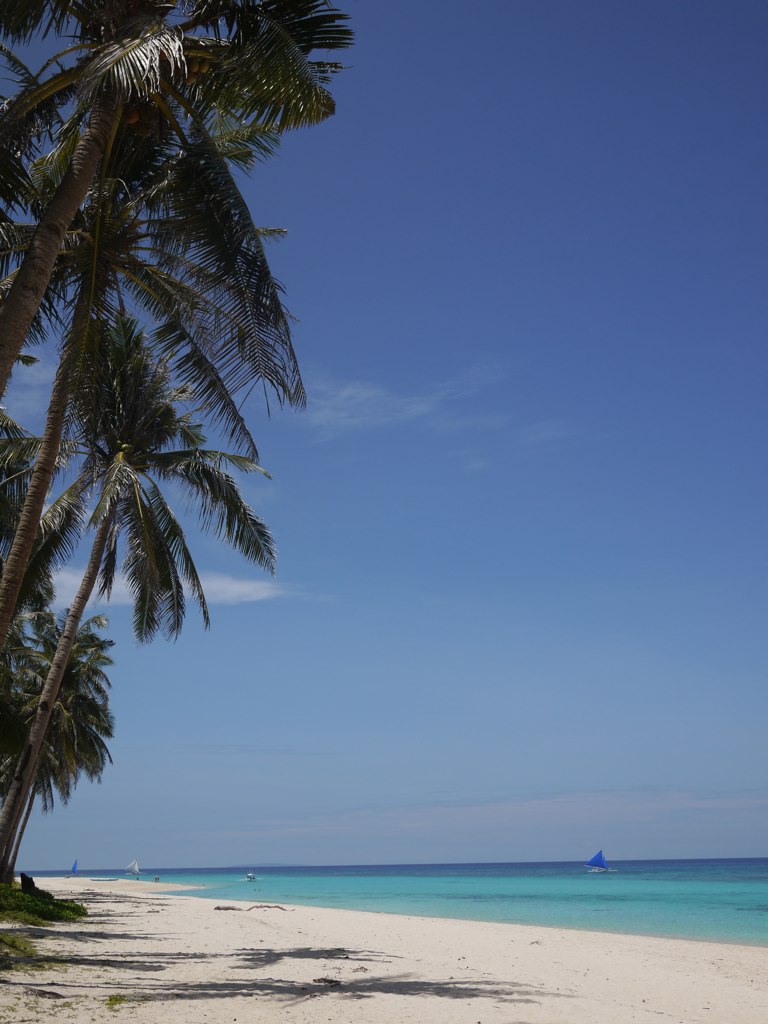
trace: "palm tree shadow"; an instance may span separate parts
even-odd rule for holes
[[[111,977],[102,976],[92,982],[68,982],[65,976],[53,983],[56,989],[64,992],[111,988],[125,995],[147,1002],[224,999],[244,996],[274,1000],[288,1005],[315,998],[365,1000],[382,994],[405,997],[434,997],[453,1000],[483,999],[506,1004],[538,1004],[548,998],[570,998],[567,994],[519,982],[463,978],[425,979],[404,973],[389,975],[379,972],[362,977],[316,977],[322,970],[318,963],[332,961],[358,964],[351,973],[361,972],[362,964],[385,964],[401,958],[396,955],[372,950],[332,949],[306,946],[283,949],[242,949],[229,953],[154,953],[145,951],[125,952],[119,959],[85,955],[54,958],[53,964],[64,967],[75,965],[117,972]],[[156,977],[177,962],[192,960],[212,963],[226,961],[225,969],[259,971],[275,967],[285,961],[307,962],[307,980],[269,976],[240,977],[229,980],[192,981],[181,983]],[[135,975],[132,981],[119,977],[122,972]],[[135,978],[138,971],[148,977]]]
[[[239,956],[242,965],[259,969],[277,964],[283,960],[297,960],[318,961],[339,960],[358,963],[389,962],[400,957],[376,951],[352,950],[340,947],[327,948],[303,947],[296,947],[292,949],[262,949],[246,948],[235,951],[233,955]]]

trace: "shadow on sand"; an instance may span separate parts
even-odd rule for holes
[[[55,981],[49,977],[34,984],[38,995],[48,995],[52,989],[69,998],[99,989],[100,994],[113,990],[131,999],[154,1002],[242,997],[274,999],[287,1003],[322,997],[349,1000],[362,1000],[381,994],[400,996],[426,996],[452,1000],[482,999],[505,1004],[537,1004],[548,998],[571,998],[565,993],[511,981],[486,980],[473,976],[426,979],[403,973],[385,973],[381,968],[400,959],[397,953],[372,950],[299,946],[292,948],[244,948],[222,953],[136,949],[121,951],[119,956],[101,956],[94,952],[78,954],[77,949],[63,956],[43,951],[45,966],[56,973]],[[55,937],[77,943],[96,940],[101,943],[149,940],[150,936],[107,926],[130,917],[122,908],[89,915],[89,926],[100,918],[107,927],[102,929],[72,927],[65,930],[29,929],[27,933],[36,938]],[[183,983],[162,977],[162,973],[181,961],[211,964],[211,980],[194,980]],[[279,976],[277,968],[288,963],[306,963],[306,980]],[[90,977],[68,980],[67,969],[75,966],[86,968]],[[30,980],[16,982],[12,975],[3,979],[5,990],[17,984],[29,991]],[[328,969],[335,972],[333,978],[326,975]],[[126,905],[133,902],[129,896],[125,898]]]

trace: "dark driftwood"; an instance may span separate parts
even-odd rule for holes
[[[62,999],[66,997],[63,994],[52,990],[48,990],[28,987],[24,987],[24,992],[28,995],[50,999]]]
[[[278,905],[258,904],[245,908],[246,912],[256,909],[275,909],[287,912],[287,908]],[[242,907],[218,905],[213,909],[221,911],[243,911]]]

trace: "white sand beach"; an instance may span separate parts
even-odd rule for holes
[[[30,931],[51,962],[40,970],[14,970],[0,976],[0,1021],[26,1024],[53,1019],[81,1024],[122,1018],[138,1024],[252,1024],[391,1024],[395,1022],[433,1022],[437,1024],[657,1024],[662,1021],[684,1024],[764,1024],[768,1017],[768,952],[767,948],[499,924],[409,917],[364,912],[214,901],[172,894],[172,887],[130,880],[96,883],[85,878],[44,879],[43,886],[58,895],[70,894],[88,904],[89,917],[75,923]]]

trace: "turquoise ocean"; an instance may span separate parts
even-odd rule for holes
[[[141,866],[141,878],[190,886],[188,894],[219,901],[287,903],[420,916],[528,924],[602,931],[678,937],[768,946],[768,859],[732,859],[724,860],[612,861],[610,872],[592,874],[580,863],[553,863],[306,867],[260,867],[254,864],[225,868],[176,868]],[[109,877],[126,877],[123,869],[103,871],[80,868],[79,875],[97,880]],[[36,872],[36,878],[63,872]],[[245,876],[254,871],[254,882]]]

